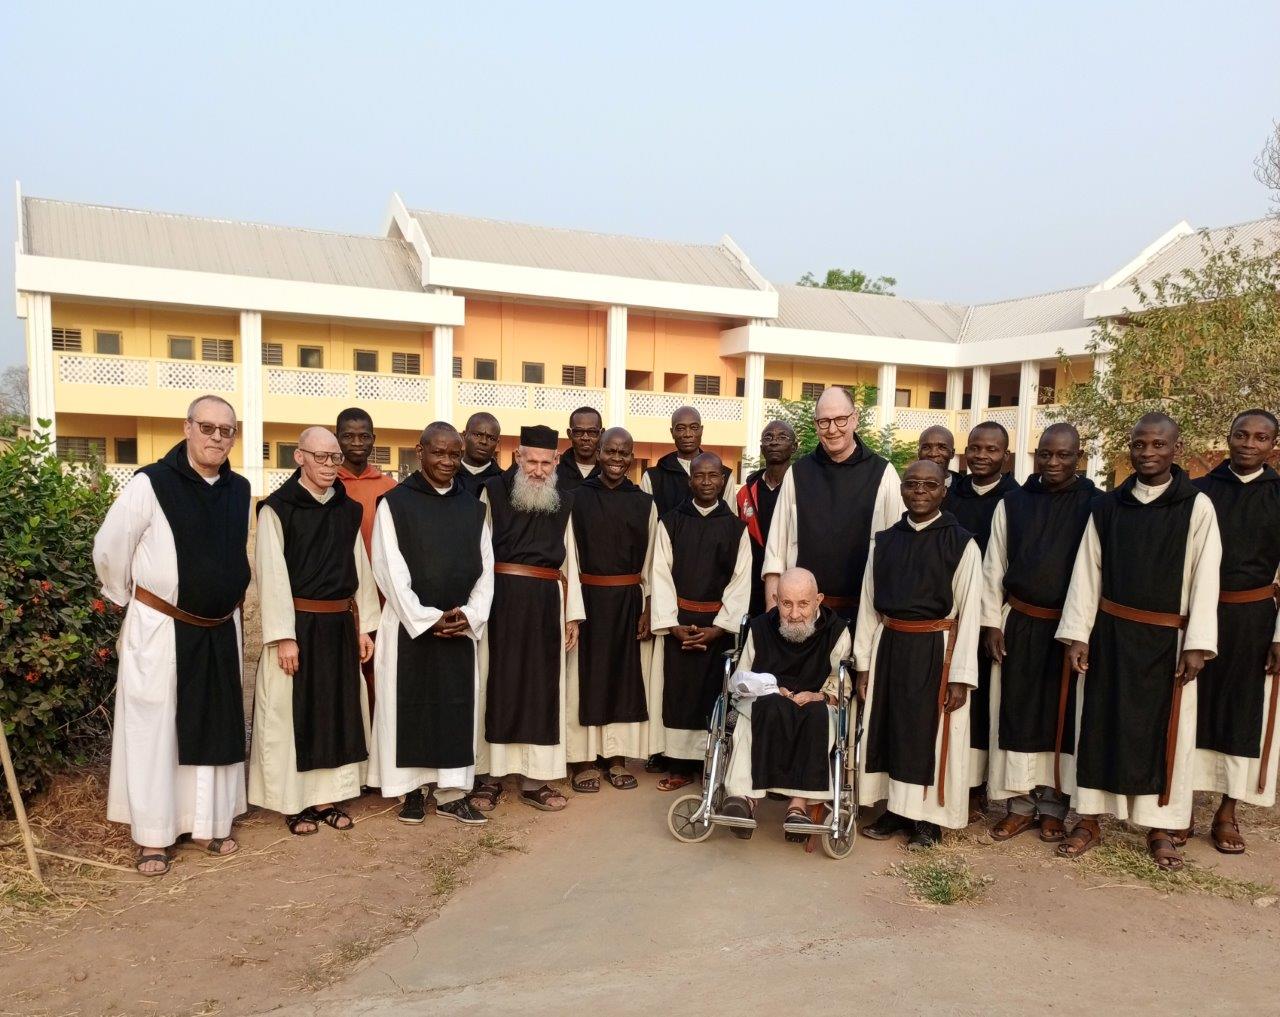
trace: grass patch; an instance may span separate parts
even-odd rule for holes
[[[953,855],[936,855],[931,852],[920,858],[895,864],[891,870],[905,881],[912,896],[919,900],[938,905],[951,905],[979,900],[993,879],[976,874],[963,856]]]
[[[1184,856],[1184,868],[1174,872],[1163,871],[1153,862],[1143,843],[1124,836],[1112,829],[1102,844],[1082,857],[1077,864],[1090,873],[1107,879],[1134,882],[1168,893],[1197,893],[1232,900],[1254,901],[1260,898],[1280,894],[1280,889],[1273,884],[1240,879],[1223,875],[1215,869],[1205,867]]]

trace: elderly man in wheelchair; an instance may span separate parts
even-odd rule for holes
[[[787,841],[804,843],[827,814],[832,797],[832,751],[837,738],[838,679],[841,662],[850,654],[851,638],[847,623],[824,605],[813,573],[797,566],[780,575],[776,607],[752,620],[731,684],[738,714],[725,779],[726,798],[719,813],[726,817],[753,820],[758,802],[770,793],[788,798],[784,827]],[[751,838],[754,824],[731,825],[735,837]],[[841,742],[847,750],[847,730]]]

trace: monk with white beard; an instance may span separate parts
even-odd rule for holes
[[[566,777],[566,653],[576,647],[579,622],[585,617],[578,575],[577,553],[570,518],[574,495],[556,490],[557,435],[550,427],[523,427],[513,472],[486,480],[480,494],[491,527],[494,562],[494,588],[491,615],[480,647],[482,737],[477,750],[477,784],[471,798],[474,808],[490,812],[503,795],[501,776],[518,773],[524,780],[519,800],[542,811],[561,811],[568,801],[549,783]]]

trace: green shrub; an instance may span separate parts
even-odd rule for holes
[[[53,455],[49,438],[39,433],[0,451],[0,719],[8,739],[23,793],[40,788],[50,775],[64,768],[85,763],[99,754],[108,740],[111,718],[109,701],[115,684],[115,642],[121,619],[119,610],[101,596],[92,561],[92,541],[113,499],[114,485],[97,464],[70,466]],[[8,801],[0,781],[0,800]]]

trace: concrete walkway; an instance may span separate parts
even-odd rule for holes
[[[906,857],[901,845],[860,841],[852,857],[840,863],[782,841],[780,803],[765,803],[762,829],[747,843],[720,829],[702,845],[681,845],[666,832],[665,811],[671,800],[642,775],[639,790],[572,797],[565,814],[538,818],[526,853],[499,860],[458,893],[437,919],[376,955],[344,985],[275,1013],[312,1017],[451,1014],[772,1014],[822,1010],[837,1013],[1023,1014],[1040,1009],[1064,1013],[1078,1004],[1112,1014],[1211,1010],[1216,1016],[1269,1011],[1280,989],[1274,958],[1280,941],[1280,908],[1264,911],[1241,903],[1183,895],[1165,897],[1145,887],[1092,887],[1066,863],[1052,862],[1031,835],[1020,839],[1017,849],[976,846],[968,854],[976,869],[996,876],[985,903],[947,908],[918,905],[888,868]],[[1227,1001],[1215,999],[1214,978],[1231,969],[1241,975],[1222,982]],[[508,797],[502,810],[523,810]]]

